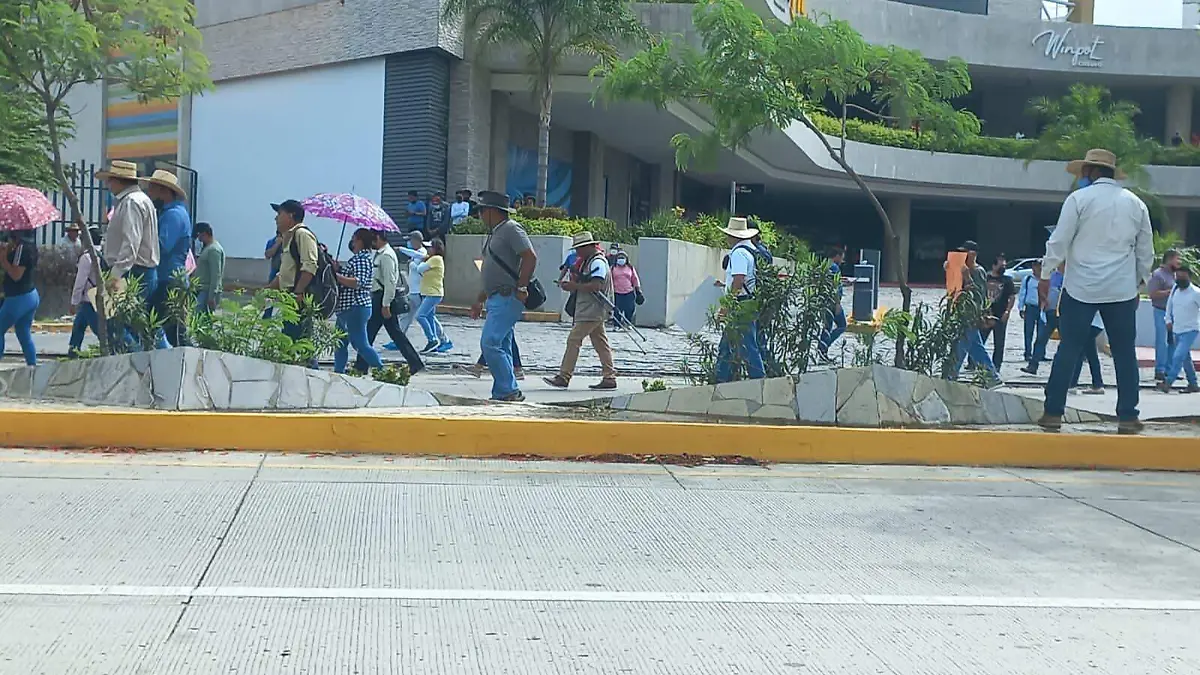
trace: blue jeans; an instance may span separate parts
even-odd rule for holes
[[[1061,417],[1065,409],[1067,393],[1071,385],[1076,366],[1084,357],[1088,340],[1094,341],[1091,325],[1098,311],[1102,318],[1113,358],[1118,392],[1116,414],[1119,420],[1136,420],[1139,415],[1139,376],[1135,345],[1137,296],[1122,302],[1095,304],[1081,302],[1073,298],[1064,290],[1062,294],[1059,309],[1060,344],[1053,363],[1049,380],[1047,384],[1044,411],[1047,416]]]
[[[519,345],[515,340],[515,334],[509,341],[511,348],[510,353],[511,353],[513,365],[515,370],[522,370],[522,365],[519,347]],[[482,354],[481,354],[477,362],[480,367],[484,367],[487,365]]]
[[[69,342],[69,352],[75,352],[81,349],[86,330],[90,328],[93,334],[99,337],[99,331],[98,316],[93,305],[85,301],[79,305],[75,317]]]
[[[1032,360],[1036,343],[1041,341],[1042,335],[1048,329],[1039,305],[1025,305],[1023,322],[1024,332],[1024,349],[1023,356],[1026,361]]]
[[[1169,332],[1166,325],[1166,309],[1153,308],[1153,313],[1155,332],[1155,375],[1166,373],[1171,360],[1172,352],[1169,342]]]
[[[629,323],[632,323],[636,307],[636,298],[637,296],[635,292],[620,294],[614,294],[614,299],[615,313],[620,315],[626,319]],[[614,322],[619,324],[614,315]]]
[[[208,307],[209,295],[208,291],[198,291],[196,298],[195,311],[196,315],[211,314],[212,310]]]
[[[827,353],[831,345],[835,341],[845,332],[847,325],[846,315],[843,307],[839,304],[836,308],[826,314],[823,330],[819,340],[820,351],[823,354]]]
[[[152,299],[158,286],[157,268],[149,268],[134,266],[123,278],[128,279],[139,279],[141,283],[140,294],[147,307],[148,312],[152,304]],[[123,339],[127,351],[137,351],[145,349],[145,345],[139,344],[139,340],[131,330],[126,329]],[[156,348],[164,348],[168,346],[164,333],[160,330],[156,338]],[[122,336],[117,336],[111,331],[115,330],[114,323],[108,323],[110,332],[109,339],[113,342],[119,341]]]
[[[1077,387],[1082,373],[1083,363],[1086,359],[1090,370],[1093,389],[1102,389],[1104,386],[1100,361],[1096,346],[1096,339],[1103,331],[1093,325],[1090,329],[1091,340],[1085,342],[1083,358],[1076,363],[1072,380],[1072,386]]]
[[[422,301],[420,295],[416,293],[410,293],[408,296],[408,304],[409,310],[399,318],[399,326],[401,331],[406,333],[415,318]]]
[[[519,391],[515,377],[512,350],[514,342],[513,328],[522,317],[525,307],[514,295],[504,296],[497,293],[489,296],[486,301],[485,306],[487,313],[481,336],[481,348],[483,356],[493,378],[491,397],[495,399],[505,398]]]
[[[427,342],[447,342],[444,331],[436,315],[437,306],[442,300],[442,296],[421,296],[420,306],[416,311],[416,319],[424,332]]]
[[[3,357],[5,346],[5,336],[9,329],[13,329],[21,346],[26,363],[30,366],[37,366],[36,350],[31,333],[31,329],[36,311],[40,303],[40,296],[35,288],[28,292],[20,295],[6,297],[0,308],[0,358]]]
[[[383,364],[378,354],[367,338],[367,324],[371,315],[371,307],[367,305],[360,305],[348,308],[338,313],[336,320],[337,327],[347,335],[342,339],[334,355],[334,370],[338,373],[344,373],[348,362],[348,346],[353,345],[356,351],[366,362],[370,368],[382,368]]]
[[[749,379],[761,379],[765,377],[765,370],[760,348],[757,330],[757,321],[750,323],[741,335],[731,335],[728,329],[723,335],[718,348],[718,356],[716,366],[716,376],[718,383],[734,381],[734,358],[735,352],[740,365],[745,365]]]
[[[1177,379],[1181,371],[1185,372],[1188,383],[1193,386],[1197,385],[1197,378],[1191,354],[1191,350],[1200,333],[1196,331],[1187,331],[1175,334],[1175,344],[1165,381],[1169,385]]]
[[[949,379],[954,380],[958,378],[964,358],[969,357],[977,367],[981,367],[988,371],[993,379],[1000,379],[996,369],[984,345],[981,330],[975,326],[967,329],[963,339],[956,345],[952,367],[949,374]]]

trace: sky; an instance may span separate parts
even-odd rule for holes
[[[1095,0],[1094,23],[1105,25],[1176,28],[1181,28],[1183,12],[1182,8],[1183,0]]]

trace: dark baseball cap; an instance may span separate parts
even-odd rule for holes
[[[274,211],[278,212],[282,211],[290,214],[298,221],[303,221],[305,214],[304,207],[296,200],[290,199],[280,203],[272,203],[271,207]]]
[[[970,252],[978,252],[978,246],[976,242],[972,240],[968,240],[963,243],[962,247],[965,251]]]

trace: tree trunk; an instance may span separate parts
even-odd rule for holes
[[[548,175],[550,142],[550,132],[552,101],[552,83],[553,73],[548,71],[542,83],[539,94],[540,100],[538,150],[538,165],[536,189],[536,200],[539,206],[547,206]]]
[[[78,197],[71,188],[65,170],[62,159],[60,137],[56,119],[57,105],[47,101],[46,105],[47,119],[47,129],[52,148],[52,159],[54,172],[60,189],[67,198],[71,209],[71,220],[81,228],[84,244],[93,262],[91,273],[96,290],[96,309],[99,332],[97,336],[102,354],[108,355],[107,322],[104,299],[105,290],[102,282],[100,256],[92,240],[91,234],[82,216],[82,209]]]
[[[900,256],[899,238],[894,229],[886,210],[869,187],[829,142],[823,133],[806,117],[801,117],[800,121],[808,128],[814,132],[825,147],[828,153],[855,182],[874,207],[883,224],[885,232],[885,243],[891,255],[898,263],[897,276],[902,295],[902,310],[908,312],[911,308],[911,289],[908,284],[907,273],[907,261]],[[895,366],[903,368],[904,364],[903,350],[904,346],[904,337],[902,333],[896,340]]]

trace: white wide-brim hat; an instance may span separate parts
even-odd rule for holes
[[[739,217],[733,217],[729,219],[727,228],[722,228],[722,232],[732,237],[740,239],[751,239],[759,234],[759,230],[754,228],[749,227],[748,219]]]

